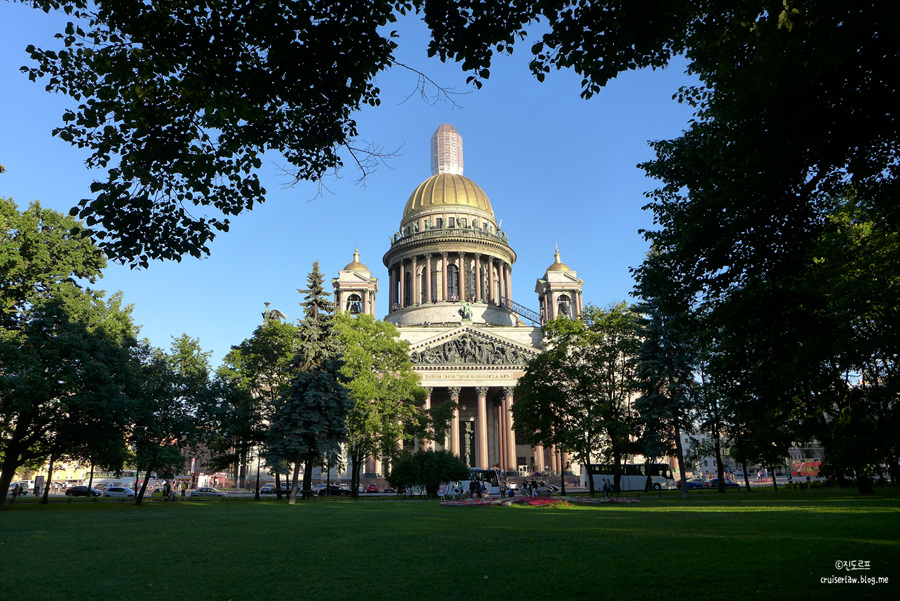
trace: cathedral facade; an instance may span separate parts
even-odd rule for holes
[[[404,207],[399,226],[383,259],[387,274],[388,313],[384,320],[397,326],[402,340],[408,341],[411,361],[427,392],[426,409],[454,400],[458,403],[446,439],[432,443],[463,458],[472,467],[495,467],[510,473],[537,471],[561,472],[567,458],[552,448],[530,447],[516,437],[510,411],[515,402],[515,387],[527,361],[543,351],[543,323],[562,314],[576,319],[583,312],[582,283],[575,271],[561,262],[558,250],[554,261],[535,285],[540,312],[532,312],[512,300],[512,275],[517,256],[497,222],[488,196],[475,182],[463,176],[463,149],[461,136],[451,124],[440,125],[432,138],[431,176],[415,188]],[[359,259],[358,253],[333,281],[337,311],[375,315],[375,301],[380,282]],[[364,472],[380,472],[374,459]]]

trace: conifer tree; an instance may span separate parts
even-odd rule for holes
[[[317,261],[307,279],[308,289],[298,291],[304,294],[304,319],[298,327],[298,351],[293,366],[298,372],[280,401],[280,405],[275,412],[269,431],[269,456],[266,460],[271,464],[284,460],[292,460],[299,469],[299,464],[304,464],[303,491],[304,498],[311,496],[312,467],[321,462],[325,454],[337,448],[347,437],[346,419],[352,403],[344,386],[345,378],[340,372],[343,365],[340,344],[334,332],[331,313],[333,306],[323,288],[323,278]],[[294,503],[296,499],[299,470],[295,468],[291,486],[290,503]]]

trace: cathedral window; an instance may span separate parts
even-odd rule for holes
[[[439,217],[435,219],[435,228],[438,229],[442,229],[443,227],[443,218]]]
[[[468,227],[468,225],[467,218],[458,218],[459,227],[464,228]]]
[[[448,228],[452,228],[456,227],[455,222],[456,224],[456,221],[454,217],[448,217]]]

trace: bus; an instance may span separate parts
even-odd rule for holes
[[[463,495],[468,495],[470,483],[474,480],[485,484],[488,494],[492,496],[506,496],[506,482],[500,478],[498,471],[494,469],[470,468],[470,478],[460,482]]]
[[[654,464],[630,463],[622,466],[619,491],[644,491],[646,487],[648,467],[650,475],[650,490],[667,490],[675,488],[675,481],[671,466],[663,463]],[[595,492],[602,490],[603,480],[608,479],[614,486],[615,477],[612,465],[602,464],[588,464],[587,469],[587,477],[592,478]],[[585,487],[589,482],[585,481]]]
[[[97,488],[101,487],[105,488],[113,486],[135,489],[135,481],[136,471],[127,469],[119,472],[111,471],[95,471],[93,479],[93,487]],[[148,495],[152,492],[157,482],[157,477],[156,473],[152,473],[148,483]],[[142,485],[146,472],[140,472],[137,484],[138,488]],[[83,481],[86,486],[90,475],[89,474],[85,474]]]

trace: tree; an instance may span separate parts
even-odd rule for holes
[[[326,454],[335,450],[347,437],[346,418],[353,405],[345,386],[346,378],[341,372],[343,365],[340,343],[334,331],[331,313],[332,305],[323,289],[323,278],[316,260],[307,279],[308,289],[299,291],[304,294],[304,319],[300,324],[297,339],[297,353],[293,361],[296,374],[287,390],[279,400],[279,406],[273,411],[272,420],[267,436],[268,441],[267,460],[271,466],[286,461],[293,461],[295,466],[289,502],[293,504],[296,500],[299,465],[304,465],[303,498],[311,497],[311,480],[313,467],[321,462]]]
[[[826,0],[794,6],[781,0],[741,0],[733,2],[652,1],[643,3],[510,0],[379,1],[325,0],[300,4],[283,0],[260,5],[217,0],[198,3],[126,4],[101,0],[30,0],[37,8],[65,10],[73,19],[62,35],[63,50],[27,49],[36,65],[24,69],[32,79],[47,78],[47,89],[72,95],[82,104],[66,114],[55,135],[92,152],[88,165],[108,171],[78,210],[111,257],[144,265],[151,259],[205,254],[214,233],[228,230],[228,217],[252,208],[266,197],[255,173],[263,150],[282,152],[299,179],[315,179],[342,162],[337,150],[343,145],[356,161],[364,162],[365,153],[351,145],[357,134],[353,113],[362,106],[379,104],[375,76],[396,63],[394,35],[386,26],[404,13],[418,11],[432,32],[429,54],[459,62],[477,88],[489,77],[494,54],[510,54],[537,24],[546,31],[532,47],[531,72],[542,82],[552,69],[571,68],[582,77],[582,96],[589,99],[623,71],[663,67],[682,55],[703,85],[680,92],[679,99],[697,105],[699,116],[684,139],[723,136],[734,144],[707,149],[706,156],[724,159],[697,174],[706,181],[734,182],[743,195],[762,193],[765,199],[721,223],[716,211],[696,215],[701,223],[762,240],[796,226],[781,217],[805,218],[806,207],[789,199],[804,188],[829,187],[847,177],[879,196],[889,198],[894,172],[897,125],[890,108],[897,104],[896,73],[898,60],[895,32],[900,9],[890,0],[864,4]],[[735,246],[732,236],[708,236],[707,244],[728,254]],[[213,207],[217,216],[193,218],[183,204]],[[784,187],[778,178],[789,174],[800,187]],[[743,216],[761,226],[755,231],[741,226]],[[661,157],[668,152],[667,142],[656,145]]]
[[[137,465],[144,468],[145,478],[134,503],[140,505],[148,484],[150,474],[155,471],[174,474],[183,469],[185,462],[183,451],[196,445],[198,437],[197,425],[198,409],[210,393],[210,370],[208,360],[210,353],[202,351],[198,340],[183,335],[173,339],[169,354],[146,346],[143,350],[143,381],[135,412],[135,418],[131,433],[131,441],[135,449]]]
[[[128,419],[128,391],[133,383],[130,355],[136,331],[130,316],[131,307],[122,307],[120,294],[105,301],[100,293],[80,288],[78,280],[94,281],[104,264],[104,257],[79,230],[79,224],[73,219],[42,208],[35,202],[21,214],[12,200],[0,199],[0,458],[3,464],[0,476],[0,504],[5,497],[16,469],[24,463],[65,458],[88,460],[109,467],[120,467],[124,458],[124,434]]]
[[[548,350],[529,362],[517,385],[517,399],[512,409],[515,428],[532,444],[555,445],[572,453],[577,461],[587,465],[599,450],[616,463],[616,487],[619,480],[623,458],[632,451],[630,438],[633,430],[631,399],[635,376],[631,360],[636,352],[637,339],[633,315],[623,302],[604,310],[590,305],[585,308],[583,320],[570,320],[564,317],[553,320],[544,329]],[[589,482],[593,494],[593,482]]]
[[[265,444],[268,421],[280,398],[290,384],[292,376],[292,361],[296,353],[297,326],[282,320],[280,311],[266,311],[263,315],[264,321],[253,333],[252,337],[235,346],[226,356],[217,376],[221,395],[203,411],[210,420],[212,460],[214,465],[221,467],[234,464],[242,471],[251,450]],[[280,498],[280,471],[276,469],[276,495]]]
[[[470,469],[463,460],[446,450],[420,449],[414,453],[406,452],[401,453],[392,464],[390,473],[387,478],[389,484],[397,490],[408,490],[413,487],[423,487],[428,497],[436,497],[441,483],[452,482],[468,479],[470,475]]]
[[[91,151],[87,166],[107,170],[106,180],[93,183],[94,198],[82,201],[77,209],[108,256],[145,267],[151,259],[179,259],[185,253],[201,257],[217,232],[228,231],[229,218],[264,202],[266,193],[257,176],[263,151],[280,151],[298,179],[315,179],[343,164],[338,151],[343,148],[365,162],[367,149],[352,146],[357,134],[353,113],[362,106],[379,104],[374,76],[392,62],[392,35],[380,30],[394,19],[392,2],[359,3],[354,0],[319,0],[309,3],[280,1],[260,4],[218,0],[195,3],[139,3],[33,0],[34,5],[45,10],[61,7],[73,19],[61,36],[65,47],[57,52],[28,47],[37,66],[25,69],[31,78],[48,77],[46,89],[70,94],[82,104],[64,114],[63,125],[53,132],[61,139]],[[193,217],[190,205],[213,208],[215,215]]]
[[[408,352],[408,343],[401,341],[396,326],[363,314],[355,316],[344,313],[335,317],[335,330],[342,344],[344,365],[341,371],[347,379],[346,383],[353,406],[347,417],[348,434],[347,443],[350,460],[352,464],[351,489],[353,495],[358,496],[360,470],[367,456],[389,455],[397,440],[403,439],[411,424],[417,425],[421,411],[416,393],[424,393],[419,384],[418,375],[413,371]]]
[[[634,308],[640,314],[639,323],[641,339],[639,349],[635,357],[638,375],[638,389],[640,393],[634,404],[643,428],[642,443],[644,455],[649,458],[673,454],[679,463],[682,498],[687,498],[688,491],[685,467],[686,463],[682,442],[682,432],[690,431],[692,402],[692,390],[694,386],[695,350],[686,331],[685,315],[680,317],[664,314],[651,297]]]

